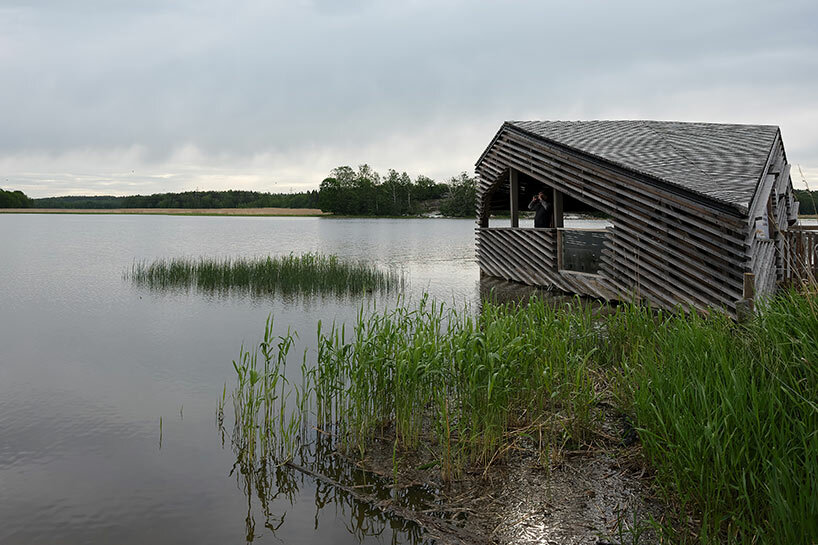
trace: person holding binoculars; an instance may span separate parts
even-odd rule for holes
[[[552,208],[547,195],[544,191],[540,191],[537,195],[534,196],[528,206],[528,210],[535,211],[534,226],[536,228],[549,228],[553,226],[552,221]]]

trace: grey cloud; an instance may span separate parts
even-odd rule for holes
[[[268,151],[297,154],[307,149],[365,149],[391,138],[429,138],[432,130],[445,143],[463,126],[497,127],[506,118],[608,117],[624,110],[636,117],[722,115],[713,121],[777,122],[797,140],[786,145],[817,166],[818,152],[814,144],[818,132],[797,121],[818,106],[815,90],[818,77],[818,6],[813,2],[602,2],[533,1],[499,2],[259,2],[64,2],[3,3],[0,9],[0,70],[5,75],[0,90],[0,157],[28,152],[62,153],[74,150],[143,147],[145,161],[159,165],[184,145],[237,160]],[[475,138],[477,156],[488,134]],[[447,166],[453,173],[472,165]]]

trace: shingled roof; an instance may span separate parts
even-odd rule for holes
[[[506,124],[536,137],[574,149],[635,172],[643,174],[683,188],[745,212],[749,208],[779,130],[778,126],[672,122],[660,121],[510,121]]]

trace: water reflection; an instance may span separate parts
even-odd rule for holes
[[[285,523],[288,512],[298,510],[297,504],[304,491],[314,487],[312,502],[314,506],[313,529],[318,530],[322,511],[331,510],[334,520],[341,523],[348,533],[360,542],[376,536],[380,542],[420,545],[433,542],[425,535],[424,529],[411,519],[413,513],[433,509],[439,503],[432,491],[420,486],[413,486],[397,490],[393,489],[391,481],[369,471],[363,470],[336,450],[333,440],[323,432],[314,431],[312,439],[298,450],[293,460],[280,459],[275,455],[280,449],[270,445],[251,450],[246,447],[253,442],[242,438],[230,441],[236,460],[230,472],[246,499],[245,538],[248,544],[268,533],[275,536]],[[266,441],[276,442],[276,435],[266,435]],[[399,516],[402,511],[411,515]]]
[[[227,543],[239,536],[271,537],[270,525],[285,542],[357,544],[355,519],[366,507],[339,506],[337,522],[334,509],[316,508],[316,501],[331,501],[338,489],[271,460],[237,465],[231,478],[226,476],[238,458],[233,452],[229,426],[221,449],[213,425],[213,402],[233,375],[229,363],[239,343],[255,334],[268,315],[300,332],[310,349],[317,321],[354,322],[362,299],[390,305],[396,296],[375,293],[342,298],[333,295],[256,297],[249,294],[204,293],[195,288],[152,292],[121,278],[134,262],[193,256],[236,257],[283,256],[313,252],[376,264],[383,271],[394,267],[406,276],[406,296],[417,300],[424,291],[440,300],[476,303],[478,271],[474,259],[474,225],[472,220],[328,220],[320,218],[241,218],[141,216],[0,215],[0,232],[14,234],[0,239],[2,289],[0,300],[0,543],[9,545],[39,543]],[[404,521],[392,518],[388,524],[365,522],[359,535],[382,533],[363,542],[389,541]],[[304,467],[315,467],[310,459],[297,457]],[[184,419],[168,417],[179,413],[184,403]],[[397,540],[410,540],[403,529]],[[310,529],[320,517],[321,530]]]
[[[601,301],[562,292],[550,287],[532,286],[499,278],[481,274],[479,284],[481,301],[490,301],[497,304],[505,304],[509,303],[524,304],[533,296],[558,304],[589,304],[595,306],[602,305]]]

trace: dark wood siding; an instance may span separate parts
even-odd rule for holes
[[[744,272],[755,272],[758,293],[766,293],[775,288],[777,258],[775,250],[784,240],[773,233],[770,241],[756,240],[753,208],[746,214],[661,182],[554,143],[542,140],[505,124],[478,162],[478,260],[484,273],[522,282],[554,286],[562,290],[614,299],[642,299],[665,308],[681,304],[699,308],[718,307],[733,315],[737,300],[742,298]],[[557,231],[487,229],[491,194],[508,180],[510,169],[521,172],[547,186],[582,201],[608,215],[613,225],[607,233],[599,275],[587,275],[593,282],[576,282],[579,275],[559,270],[556,261]],[[778,226],[791,215],[791,185],[781,138],[777,136],[753,203],[771,192],[775,194],[770,221]]]

